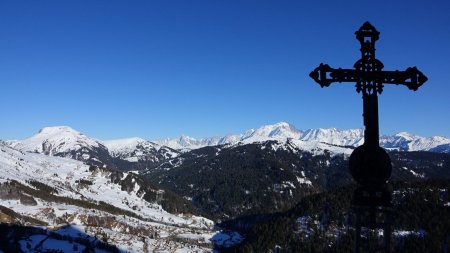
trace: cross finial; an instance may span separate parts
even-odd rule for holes
[[[356,36],[356,37],[360,42],[362,46],[365,42],[370,42],[374,47],[374,43],[379,39],[379,34],[381,33],[377,31],[376,28],[367,21],[360,27],[360,29],[359,30],[355,32]]]

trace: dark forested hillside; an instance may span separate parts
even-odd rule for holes
[[[354,186],[349,186],[334,191],[312,195],[304,198],[291,209],[285,212],[276,214],[269,217],[263,215],[261,219],[254,217],[246,217],[222,223],[223,227],[240,231],[246,238],[244,242],[232,248],[219,249],[223,252],[347,252],[353,252],[354,216],[350,207]],[[450,180],[430,180],[418,182],[399,182],[393,183],[393,200],[395,217],[393,225],[392,244],[392,252],[445,252],[449,251],[450,227]]]
[[[351,184],[352,180],[347,168],[348,164],[348,156],[333,154],[327,151],[313,153],[301,150],[287,142],[282,144],[275,141],[269,141],[262,143],[256,143],[244,145],[207,147],[187,152],[176,158],[168,161],[156,168],[146,172],[146,177],[151,181],[173,191],[186,198],[192,199],[193,204],[201,209],[204,214],[216,219],[224,220],[244,215],[279,212],[284,211],[292,207],[304,197],[314,193],[327,191]],[[450,154],[444,154],[425,152],[391,152],[393,167],[392,180],[422,180],[432,178],[450,178]]]
[[[234,148],[214,147],[206,147],[185,154],[172,161],[175,166],[164,164],[160,168],[150,172],[147,176],[152,181],[174,191],[183,196],[191,198],[194,204],[210,215],[216,218],[234,217],[238,215],[286,210],[303,197],[323,189],[318,185],[327,185],[326,173],[327,163],[330,159],[329,154],[313,156],[309,153],[296,153],[283,150],[274,150],[269,147],[274,143],[268,142],[263,145],[251,144]]]

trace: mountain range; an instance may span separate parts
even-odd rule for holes
[[[364,129],[339,130],[335,128],[324,128],[301,130],[286,122],[280,122],[272,125],[266,125],[256,129],[251,129],[240,134],[221,136],[223,137],[194,138],[184,135],[179,138],[149,141],[142,138],[133,137],[124,139],[103,141],[89,137],[67,126],[47,127],[42,129],[32,137],[18,141],[5,141],[9,146],[22,151],[42,153],[46,155],[68,157],[78,160],[101,164],[114,164],[114,158],[127,162],[134,162],[143,161],[150,165],[178,156],[182,152],[208,146],[225,145],[240,145],[275,140],[281,142],[289,141],[302,150],[309,151],[316,149],[326,149],[339,153],[346,152],[342,149],[336,149],[332,147],[347,147],[354,148],[364,143]],[[450,138],[440,136],[426,137],[419,136],[404,132],[393,135],[384,135],[380,137],[380,146],[390,150],[409,151],[420,151],[443,152],[448,153],[450,149]]]
[[[285,122],[280,122],[272,125],[266,125],[256,129],[250,129],[241,134],[196,139],[188,136],[182,136],[178,138],[161,140],[155,142],[178,150],[189,149],[194,149],[206,146],[222,145],[227,144],[236,144],[241,143],[246,144],[271,140],[284,141],[288,139],[297,140],[304,142],[316,142],[341,146],[349,146],[356,147],[363,144],[364,140],[364,129],[358,129],[341,130],[334,128],[324,128],[301,130],[290,124]],[[449,147],[450,139],[442,136],[424,137],[415,135],[405,132],[401,132],[394,135],[384,135],[380,137],[380,145],[387,149],[394,149],[404,151],[428,151],[445,152],[445,147]]]

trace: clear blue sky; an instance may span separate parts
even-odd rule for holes
[[[403,70],[410,66],[416,66],[429,77],[429,81],[415,93],[401,86],[388,86],[380,98],[380,131],[387,134],[405,131],[425,136],[438,135],[450,136],[450,6],[449,0],[423,1],[266,1],[262,0],[216,1],[212,0],[146,1],[59,1],[8,1],[0,0],[0,139],[20,139],[30,136],[43,126],[68,125],[90,136],[102,139],[137,136],[152,139],[177,136],[183,134],[198,137],[236,133],[265,124],[286,121],[302,129],[322,127],[336,127],[342,129],[362,127],[362,100],[351,84],[337,84],[323,90],[307,76],[321,61],[336,67],[350,68],[359,57],[359,45],[353,34],[365,21],[370,21],[382,33],[377,45],[377,57],[384,62],[386,70]]]

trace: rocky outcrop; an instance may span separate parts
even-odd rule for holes
[[[21,204],[26,205],[33,206],[38,205],[36,201],[32,196],[25,194],[14,186],[15,185],[5,184],[0,184],[0,199],[3,200],[19,200]]]

